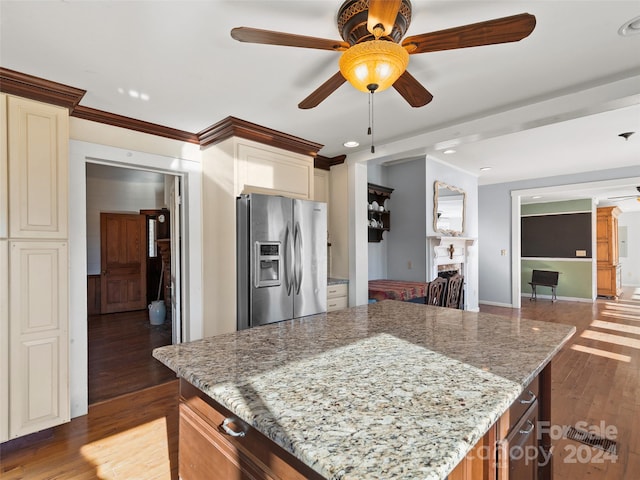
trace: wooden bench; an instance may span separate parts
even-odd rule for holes
[[[532,288],[532,292],[531,296],[530,301],[537,300],[537,291],[536,287],[541,286],[550,287],[552,290],[552,302],[557,301],[556,293],[556,289],[558,281],[559,272],[555,271],[537,270],[534,269],[532,272],[532,279],[529,283]]]

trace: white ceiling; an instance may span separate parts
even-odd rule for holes
[[[640,15],[639,0],[485,1],[447,1],[413,0],[413,18],[407,36],[525,12],[536,15],[537,25],[530,37],[515,43],[413,55],[408,69],[435,97],[426,107],[413,109],[392,89],[374,95],[376,155],[372,155],[366,131],[368,124],[368,96],[345,84],[313,110],[299,110],[297,104],[337,71],[338,52],[242,43],[230,38],[231,27],[246,26],[339,40],[335,17],[342,0],[252,1],[1,1],[0,6],[0,66],[88,90],[82,105],[195,133],[230,115],[325,145],[320,154],[330,157],[348,152],[350,159],[386,161],[427,154],[478,175],[480,185],[532,178],[640,165],[640,35],[620,36],[617,31],[624,23]],[[361,142],[359,149],[348,151],[342,145],[347,139]],[[617,135],[627,131],[638,132],[626,141]],[[444,156],[441,152],[452,145],[458,153]],[[637,193],[632,184],[628,194]]]

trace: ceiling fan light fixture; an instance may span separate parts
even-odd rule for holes
[[[403,74],[409,64],[409,55],[405,48],[394,42],[383,40],[370,40],[352,46],[341,55],[339,62],[340,71],[344,77],[348,81],[358,90],[368,93],[372,90],[371,85],[377,85],[376,92],[383,91],[393,85],[398,78]]]

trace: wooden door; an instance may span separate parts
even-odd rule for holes
[[[145,215],[135,214],[101,213],[101,314],[147,309],[146,294],[146,224]]]

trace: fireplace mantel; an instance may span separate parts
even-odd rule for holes
[[[440,272],[452,271],[456,271],[465,277],[464,286],[465,291],[469,272],[468,269],[469,262],[468,260],[470,247],[474,246],[477,239],[472,237],[450,236],[427,236],[428,246],[427,256],[430,262],[431,279],[436,278]],[[465,310],[467,296],[465,294]]]

